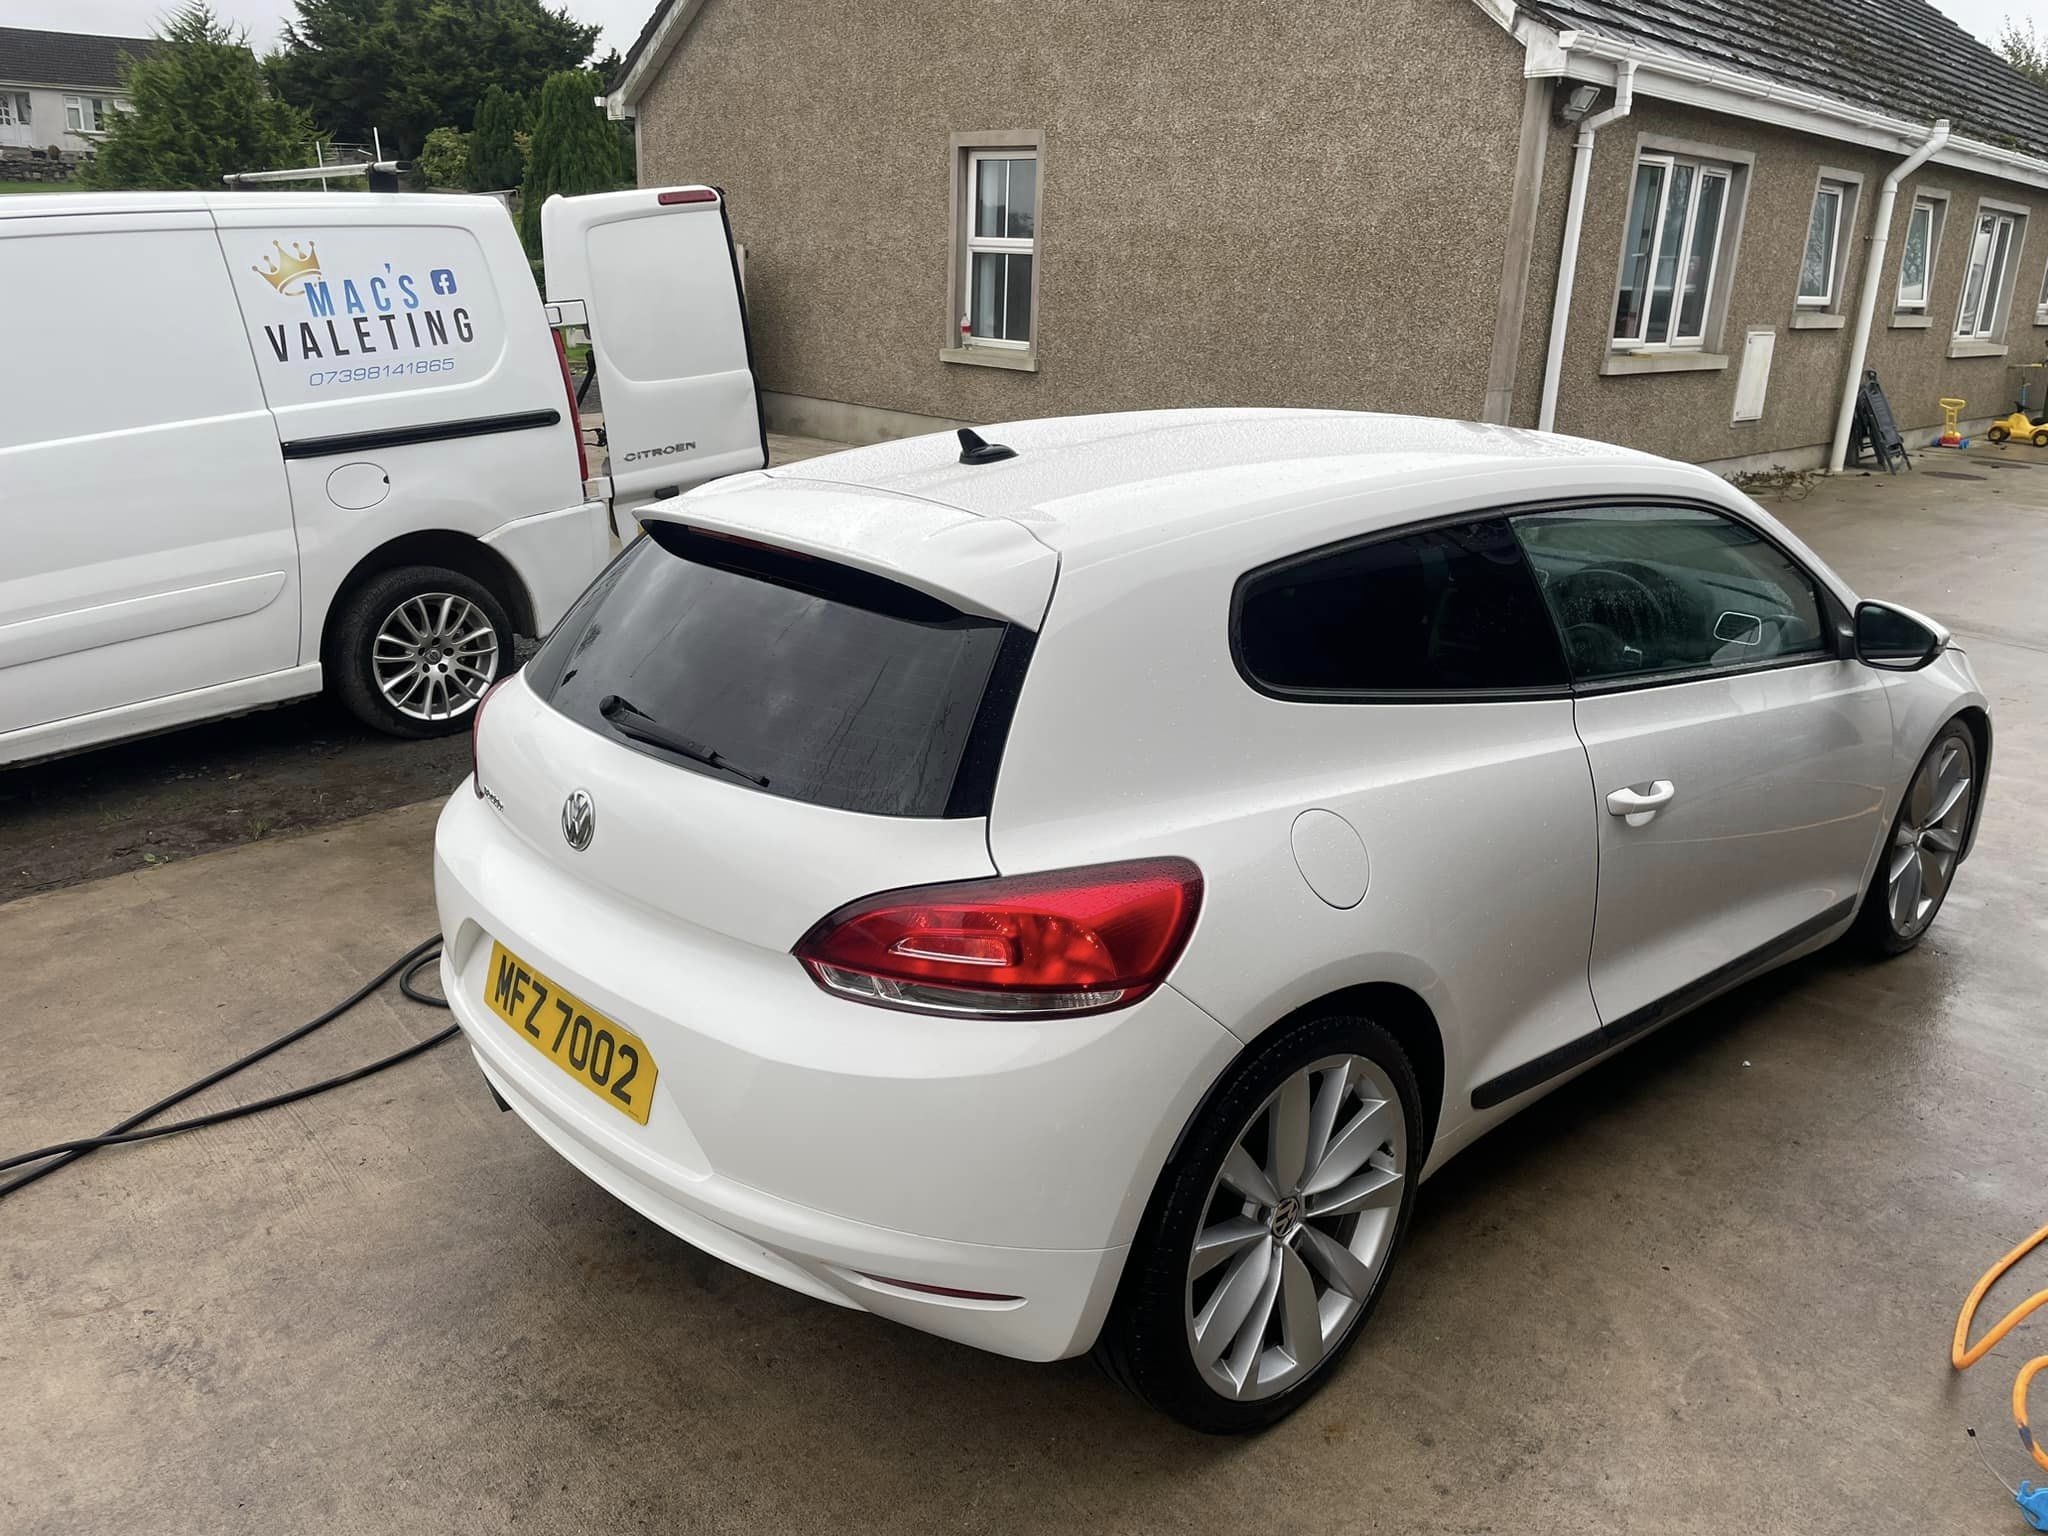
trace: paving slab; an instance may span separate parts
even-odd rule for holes
[[[1972,1422],[2009,1478],[2026,1470],[2005,1420],[2012,1368],[2048,1341],[2037,1323],[1961,1379],[1946,1364],[1956,1305],[1984,1265],[2048,1217],[2043,1021],[2048,974],[2048,475],[2027,461],[1964,455],[1929,465],[1984,478],[1841,479],[1777,509],[1858,585],[1953,621],[1993,695],[2000,732],[1980,844],[1927,943],[1886,965],[1823,954],[1744,988],[1586,1075],[1457,1159],[1422,1192],[1411,1240],[1368,1336],[1321,1397],[1256,1441],[1207,1440],[1143,1411],[1082,1362],[1027,1367],[786,1293],[697,1253],[602,1194],[495,1107],[459,1045],[307,1104],[153,1146],[98,1154],[0,1204],[0,1530],[14,1536],[83,1532],[735,1532],[1954,1533],[2017,1530],[2019,1518],[1962,1438]],[[321,1008],[431,928],[428,803],[0,905],[0,971],[9,987],[0,1151],[92,1129]],[[193,1107],[248,1099],[386,1052],[446,1018],[385,996]]]

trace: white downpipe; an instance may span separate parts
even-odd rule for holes
[[[1883,277],[1884,262],[1899,183],[1947,145],[1952,127],[1947,118],[1936,120],[1927,139],[1884,178],[1874,213],[1874,225],[1866,259],[1855,324],[1828,463],[1828,474],[1838,474],[1844,469],[1856,403],[1863,374],[1876,301]]]
[[[1541,392],[1538,430],[1553,431],[1574,286],[1579,244],[1595,139],[1599,129],[1631,112],[1636,63],[1625,58],[1616,65],[1615,100],[1611,107],[1582,121],[1575,143],[1575,153]]]

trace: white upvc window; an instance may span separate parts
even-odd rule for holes
[[[26,93],[0,91],[0,126],[25,126],[31,124],[30,96]]]
[[[1638,158],[1612,333],[1613,345],[1625,348],[1678,349],[1702,347],[1712,301],[1733,174],[1728,166],[1660,153],[1645,153]]]
[[[1989,341],[1999,329],[2017,247],[2017,220],[2012,214],[1981,210],[1973,237],[1955,332],[1956,337]]]
[[[73,96],[64,97],[67,129],[77,133],[96,133],[103,130],[110,104],[104,98]]]
[[[1841,231],[1848,200],[1848,189],[1844,183],[1824,179],[1817,188],[1801,264],[1796,302],[1798,306],[1826,309],[1834,303],[1838,271]]]
[[[1027,149],[991,149],[969,151],[966,181],[966,239],[964,243],[962,342],[968,345],[1030,350],[1036,325],[1033,311],[1038,165],[1037,152]]]
[[[1897,310],[1923,312],[1927,307],[1938,237],[1942,204],[1933,198],[1915,198],[1910,212],[1903,244],[1896,300]]]
[[[2038,297],[2035,315],[2035,324],[2040,325],[2048,325],[2048,271],[2044,271],[2042,288]]]

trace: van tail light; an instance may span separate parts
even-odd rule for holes
[[[508,681],[510,677],[501,677],[489,685],[478,701],[472,713],[471,732],[473,791],[478,798],[483,798],[485,791],[481,779],[479,738],[485,710],[493,695]]]
[[[1100,1012],[1135,1002],[1163,982],[1188,940],[1200,907],[1204,880],[1195,865],[1182,858],[1156,858],[1023,875],[890,891],[849,904],[820,921],[792,950],[822,989],[839,996],[884,1007],[971,1017],[1051,1017]]]
[[[552,334],[567,402],[567,419],[571,425],[575,436],[578,465],[578,483],[580,488],[589,478],[588,461],[575,388],[566,353],[566,345],[563,333],[560,329],[553,329]]]

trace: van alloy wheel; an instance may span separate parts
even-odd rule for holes
[[[468,713],[496,679],[500,663],[499,640],[489,615],[461,594],[429,591],[406,598],[385,617],[374,636],[371,659],[378,688],[391,707],[415,721],[440,722]]]
[[[1239,1131],[1212,1186],[1188,1262],[1185,1317],[1188,1345],[1208,1387],[1226,1398],[1248,1400],[1274,1396],[1308,1376],[1354,1327],[1388,1260],[1399,1225],[1408,1161],[1409,1132],[1400,1096],[1384,1069],[1359,1055],[1320,1058],[1287,1078]]]

